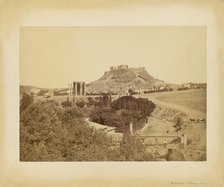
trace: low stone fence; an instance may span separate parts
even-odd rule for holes
[[[161,145],[170,143],[175,140],[179,138],[179,136],[178,135],[162,136],[163,135],[159,136],[152,136],[141,135],[137,136],[132,136],[138,139],[141,139],[145,145]]]

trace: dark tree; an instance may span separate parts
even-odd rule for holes
[[[23,93],[22,96],[20,107],[20,109],[21,111],[27,108],[33,101],[33,97],[30,95],[26,93]]]
[[[150,115],[153,111],[155,108],[155,104],[147,99],[141,98],[138,99],[131,96],[124,96],[114,101],[111,105],[111,107],[117,110],[122,109],[133,110],[137,111],[141,111],[141,112],[145,117]]]
[[[116,127],[118,132],[127,133],[129,132],[129,128],[130,122],[133,122],[134,128],[134,130],[141,129],[143,126],[147,118],[153,111],[155,107],[155,104],[150,101],[146,99],[137,99],[133,97],[129,96],[124,96],[112,102],[111,107],[112,108],[95,108],[90,115],[90,119],[94,122],[95,122],[106,125]]]
[[[183,125],[183,119],[181,117],[177,117],[177,120],[175,125],[173,126],[175,127],[177,131],[181,130]]]
[[[108,107],[110,104],[110,99],[108,95],[109,94],[106,94],[104,93],[101,98],[100,101],[103,107]]]
[[[85,102],[82,100],[77,102],[76,101],[76,105],[81,108],[83,108],[85,106]]]
[[[72,105],[72,103],[69,99],[69,97],[67,97],[66,101],[61,102],[61,104],[64,108],[67,107],[71,107]]]

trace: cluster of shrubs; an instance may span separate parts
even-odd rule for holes
[[[162,92],[173,91],[173,89],[171,88],[162,88],[164,89],[159,89],[152,91],[148,91],[148,93]]]
[[[186,90],[190,89],[187,87],[181,87],[176,89],[179,91]]]
[[[151,90],[143,91],[144,94],[151,93],[162,92],[173,91],[173,89],[171,88],[165,88],[161,89]],[[135,91],[134,91],[131,89],[129,89],[129,94],[131,95],[135,95],[140,93]]]
[[[102,93],[98,92],[87,92],[86,95],[99,96],[104,94],[108,94],[106,93],[104,93],[100,92]],[[115,92],[111,91],[110,94],[111,95],[117,95],[117,92]]]
[[[95,100],[91,97],[89,97],[88,100],[88,102],[86,102],[82,100],[77,101],[74,103],[77,107],[82,108],[86,107],[85,106],[89,107],[94,106],[94,107],[99,106],[100,108],[103,104],[99,101]],[[73,106],[72,105],[72,101],[68,99],[70,98],[68,97],[67,96],[67,100],[61,102],[61,104],[64,108],[69,107]]]

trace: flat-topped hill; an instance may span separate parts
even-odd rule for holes
[[[110,67],[110,71],[106,71],[103,76],[96,81],[93,82],[89,84],[87,88],[88,92],[103,92],[112,91],[116,92],[120,90],[128,90],[129,88],[142,89],[147,89],[154,86],[156,84],[165,84],[165,82],[157,79],[152,76],[148,73],[144,67],[134,68],[130,68],[126,65],[119,65],[121,66],[114,67]]]

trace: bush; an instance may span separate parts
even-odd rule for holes
[[[107,107],[110,105],[110,99],[108,95],[109,94],[103,94],[101,98],[100,96],[100,101],[102,105],[102,106]]]
[[[186,90],[190,89],[187,87],[181,87],[177,89],[179,91]]]
[[[185,161],[185,158],[183,153],[177,150],[175,150],[169,149],[167,155],[166,156],[166,160],[169,161]]]
[[[192,138],[188,138],[187,141],[187,145],[193,144],[192,143]]]
[[[177,131],[182,129],[183,123],[184,123],[182,118],[181,117],[177,117],[176,124],[173,126],[175,127]]]
[[[62,102],[61,103],[62,106],[65,107],[71,107],[72,105],[72,103],[69,99],[69,97],[67,97],[67,100]]]
[[[76,105],[81,108],[83,108],[85,106],[85,102],[82,100],[77,102],[76,101]]]
[[[121,144],[121,154],[124,158],[124,160],[129,161],[149,161],[153,160],[153,158],[152,154],[151,154],[146,151],[146,147],[143,144],[139,139],[135,139],[135,138],[128,135],[126,135],[123,140]]]

